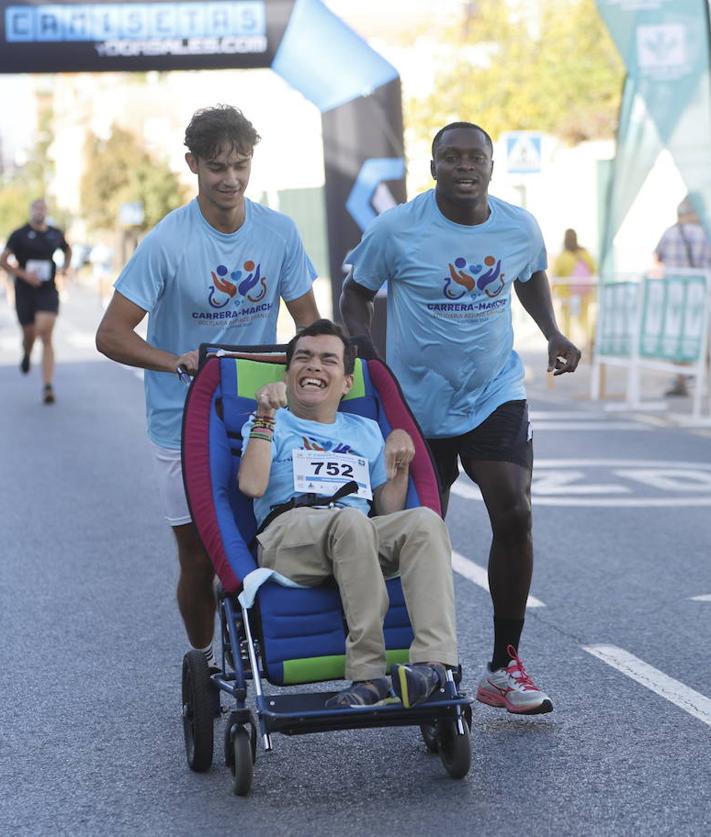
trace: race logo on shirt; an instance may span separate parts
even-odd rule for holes
[[[328,451],[334,453],[341,453],[345,454],[350,453],[360,457],[349,445],[342,443],[338,443],[328,440],[324,442],[320,442],[312,437],[302,436],[304,450],[318,451],[323,452]]]
[[[236,306],[246,300],[253,303],[258,303],[264,298],[267,292],[267,278],[261,275],[260,269],[261,265],[250,259],[244,262],[241,269],[237,268],[231,271],[223,264],[218,265],[215,270],[211,270],[212,283],[209,287],[208,301],[211,308],[222,309],[232,304]]]
[[[490,298],[495,298],[501,293],[505,284],[505,274],[501,272],[501,259],[488,255],[481,262],[468,264],[468,260],[461,256],[455,258],[453,263],[448,264],[448,275],[443,278],[443,294],[449,300],[459,300],[468,294],[473,297],[483,294]]]

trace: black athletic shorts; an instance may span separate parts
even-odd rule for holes
[[[458,477],[458,459],[480,461],[502,461],[511,462],[532,471],[533,459],[533,449],[526,400],[509,401],[500,406],[478,426],[469,432],[458,436],[432,439],[427,439],[438,471],[442,489],[446,491]]]
[[[36,312],[58,313],[59,307],[59,294],[53,281],[45,283],[39,287],[33,287],[23,280],[15,281],[15,302],[17,314],[20,325],[25,326],[34,324]]]

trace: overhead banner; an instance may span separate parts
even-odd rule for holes
[[[709,54],[711,47],[708,0],[598,0],[598,7],[625,63],[628,72],[619,119],[616,156],[608,201],[606,225],[602,250],[602,273],[612,272],[613,240],[662,148],[667,148],[680,172],[701,221],[711,237],[711,88],[709,80]]]
[[[269,66],[322,111],[329,255],[334,307],[337,312],[344,256],[357,243],[363,230],[379,212],[405,199],[405,173],[400,79],[397,70],[319,0],[231,0],[155,2],[39,2],[28,0],[0,2],[0,73],[26,73],[258,68]]]
[[[0,71],[6,73],[152,70],[269,67],[287,24],[293,2],[267,2],[263,0],[215,0],[211,2],[76,2],[49,3],[21,1],[1,3],[0,38]]]

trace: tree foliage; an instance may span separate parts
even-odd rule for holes
[[[85,167],[80,186],[82,212],[90,228],[96,230],[113,230],[117,226],[120,206],[125,203],[141,202],[144,209],[144,219],[140,229],[145,230],[151,228],[170,211],[186,201],[185,191],[174,172],[162,161],[156,159],[144,148],[133,134],[114,125],[111,136],[106,141],[89,134],[85,150]]]
[[[461,119],[478,123],[496,139],[505,130],[537,130],[553,134],[570,143],[613,136],[624,74],[622,63],[592,0],[539,0],[537,17],[532,16],[530,0],[480,0],[467,4],[464,20],[449,32],[451,62],[438,76],[432,94],[412,107],[419,134],[430,138],[442,124]]]
[[[51,105],[45,101],[40,101],[37,130],[34,144],[28,154],[27,160],[23,166],[4,179],[0,185],[0,236],[4,238],[12,231],[27,222],[30,203],[37,198],[48,197],[48,187],[54,172],[54,163],[49,154],[50,147],[54,139],[52,128],[54,120]],[[57,212],[53,211],[53,217],[57,219]]]

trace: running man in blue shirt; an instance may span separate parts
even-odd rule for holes
[[[450,487],[458,477],[458,462],[480,489],[490,517],[493,537],[489,558],[489,580],[494,610],[494,651],[479,681],[477,696],[480,701],[519,714],[536,714],[552,711],[552,700],[532,682],[518,653],[533,565],[530,489],[533,457],[522,362],[512,346],[511,287],[548,341],[549,370],[555,375],[575,371],[581,352],[561,334],[556,324],[546,272],[547,258],[541,232],[532,214],[487,194],[493,170],[493,144],[487,132],[472,123],[458,122],[443,127],[433,139],[431,172],[437,187],[379,216],[346,259],[353,267],[344,284],[340,310],[351,335],[370,335],[374,295],[384,282],[388,282],[387,361],[395,373],[433,451],[443,490],[443,502],[446,509]]]
[[[253,150],[260,136],[240,111],[227,105],[197,111],[185,131],[186,163],[197,177],[198,195],[191,203],[168,214],[145,238],[114,284],[116,290],[97,331],[97,349],[115,361],[144,368],[148,430],[160,474],[165,515],[176,536],[180,569],[177,593],[179,607],[191,646],[204,652],[209,665],[214,663],[212,645],[215,609],[212,566],[203,548],[191,518],[183,488],[181,464],[181,427],[186,388],[175,373],[182,366],[192,375],[197,371],[199,345],[203,342],[252,345],[276,342],[276,325],[280,299],[284,300],[298,330],[319,318],[311,285],[317,273],[307,256],[294,223],[285,216],[250,201],[245,195],[250,175]],[[146,341],[135,330],[148,312],[149,316]]]

